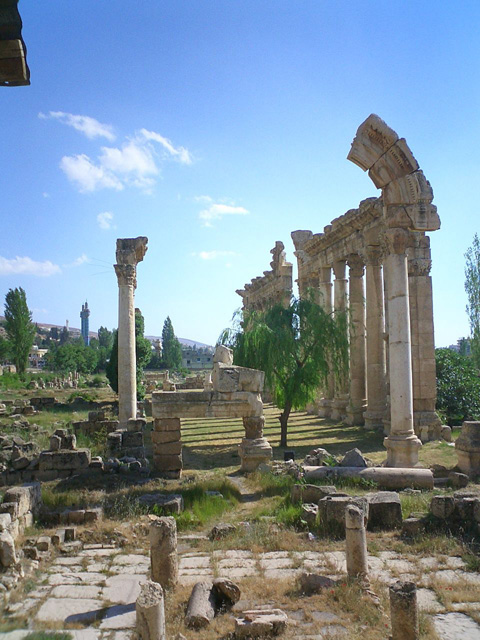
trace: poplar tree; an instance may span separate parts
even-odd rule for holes
[[[471,351],[475,365],[480,369],[480,242],[477,234],[475,234],[472,245],[465,254],[466,261],[465,272],[465,290],[467,294],[468,302],[466,310],[469,319]]]
[[[5,329],[10,347],[10,353],[17,370],[20,375],[24,375],[28,362],[28,356],[34,342],[36,331],[35,326],[32,321],[32,315],[28,308],[25,291],[21,288],[15,288],[8,291],[5,298]]]
[[[164,323],[162,331],[162,356],[163,364],[166,369],[180,369],[182,362],[182,355],[181,346],[175,335],[172,323],[169,317],[167,317]]]

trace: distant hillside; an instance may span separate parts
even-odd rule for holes
[[[195,346],[199,348],[208,348],[213,350],[212,346],[201,342],[189,339],[182,338],[178,338],[179,342],[183,345],[189,347]],[[62,330],[65,325],[48,324],[40,322],[36,322],[39,328],[46,329],[56,328]],[[75,334],[81,334],[81,330],[75,327],[69,326],[69,331]],[[160,339],[160,336],[145,336],[152,344],[155,340]],[[94,331],[89,331],[90,338],[98,338],[98,333]],[[5,320],[4,316],[0,316],[0,324]]]

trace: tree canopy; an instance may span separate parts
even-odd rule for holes
[[[466,309],[469,321],[471,336],[471,352],[477,368],[480,368],[480,242],[477,234],[475,234],[472,245],[465,254],[466,261],[465,270],[465,290],[467,294],[468,302]]]
[[[162,331],[162,358],[163,364],[166,369],[179,369],[182,364],[182,355],[181,346],[175,335],[172,323],[169,317],[167,317],[164,323]]]
[[[28,356],[34,342],[36,330],[32,320],[32,315],[28,308],[25,291],[21,288],[15,288],[8,291],[5,300],[5,328],[10,347],[10,355],[16,367],[17,371],[20,375],[24,375],[28,362]]]
[[[459,425],[465,420],[480,420],[480,379],[478,371],[472,358],[458,353],[448,348],[439,348],[435,350],[436,362],[437,388],[437,410],[442,414],[449,425]]]
[[[304,408],[313,399],[320,385],[326,385],[329,375],[340,376],[345,373],[347,367],[348,347],[346,316],[340,313],[334,317],[309,298],[299,299],[293,298],[287,308],[277,304],[262,312],[253,311],[245,315],[240,323],[231,331],[223,334],[221,339],[234,349],[234,360],[237,365],[264,370],[266,387],[271,390],[276,405],[283,410],[279,418],[281,426],[281,439],[280,446],[287,446],[287,430],[288,420],[291,410]]]

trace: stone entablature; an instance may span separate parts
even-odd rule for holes
[[[244,310],[250,311],[254,310],[261,311],[274,304],[280,304],[288,306],[292,293],[293,282],[292,277],[293,265],[286,260],[283,242],[277,241],[274,248],[269,252],[273,255],[273,259],[270,264],[272,271],[265,271],[263,276],[255,278],[241,290],[235,292],[242,297]]]
[[[245,436],[239,446],[239,455],[242,461],[241,470],[252,471],[272,457],[272,448],[263,436],[264,417],[261,394],[264,382],[264,372],[234,365],[231,350],[222,346],[218,346],[215,353],[212,379],[213,391],[167,392],[153,392],[152,397],[152,413],[154,420],[154,429],[152,436],[155,469],[167,477],[179,477],[183,466],[181,448],[181,418],[242,418],[245,429]]]
[[[440,228],[440,219],[432,202],[433,192],[406,143],[377,116],[372,114],[358,129],[348,159],[367,171],[375,186],[382,190],[382,197],[363,200],[358,207],[335,219],[318,234],[303,230],[291,232],[298,264],[298,285],[301,296],[311,291],[328,312],[347,311],[350,325],[350,360],[349,383],[329,384],[318,406],[320,415],[344,420],[349,424],[364,424],[370,428],[384,428],[388,437],[385,441],[389,466],[414,466],[418,459],[419,435],[423,441],[440,437],[441,423],[435,411],[436,390],[432,291],[430,274],[431,259],[429,238],[424,233]]]

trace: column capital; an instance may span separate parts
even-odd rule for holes
[[[133,286],[134,290],[137,286],[136,273],[136,265],[130,264],[115,264],[114,267],[118,282],[119,286],[126,285]]]
[[[428,276],[430,272],[432,264],[432,260],[427,258],[420,258],[416,257],[408,260],[408,276]]]
[[[384,256],[384,252],[382,247],[378,245],[368,245],[365,249],[365,261],[367,266],[381,266],[383,261]]]
[[[346,261],[345,259],[343,260],[337,260],[332,264],[334,275],[335,275],[335,279],[339,280],[340,279],[345,279],[346,267]]]
[[[349,273],[350,277],[363,277],[365,264],[363,257],[357,254],[351,254],[348,259],[347,263],[349,267]]]
[[[411,234],[407,229],[400,227],[395,228],[390,228],[386,229],[384,234],[387,252],[391,254],[395,254],[399,255],[406,254],[407,247],[411,246]]]

